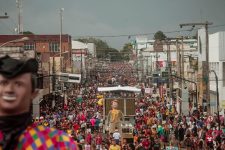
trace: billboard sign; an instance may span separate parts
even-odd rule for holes
[[[81,74],[76,74],[64,73],[60,73],[60,81],[65,82],[76,83],[80,83],[81,81]]]

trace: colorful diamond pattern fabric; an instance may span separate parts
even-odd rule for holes
[[[37,126],[33,125],[33,126],[28,127],[19,138],[18,144],[17,147],[14,148],[17,150],[53,150],[57,149],[64,150],[77,150],[77,146],[74,140],[70,137],[64,132],[63,131],[52,128],[41,126]]]

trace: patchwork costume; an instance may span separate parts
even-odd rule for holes
[[[41,125],[32,124],[31,120],[30,113],[25,113],[18,115],[14,116],[0,117],[0,150],[33,150],[53,150],[58,149],[62,150],[66,149],[71,150],[77,150],[77,145],[71,137],[63,131],[55,129],[55,128],[46,127]]]
[[[34,150],[38,149],[42,150],[49,149],[47,150],[62,149],[67,149],[76,150],[76,145],[73,140],[73,139],[68,136],[65,132],[52,128],[41,126],[29,126],[23,133],[19,138],[18,145],[18,146],[14,148],[19,150],[26,149],[30,149],[28,150],[34,149]]]

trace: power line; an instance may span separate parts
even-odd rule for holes
[[[93,37],[97,37],[102,38],[107,37],[111,38],[109,37],[122,37],[137,36],[141,36],[146,35],[144,36],[156,34],[154,33],[156,32],[152,33],[154,32],[150,33],[144,33],[132,34],[128,34],[114,35],[93,35],[79,36],[71,36],[74,37],[82,37],[80,38],[85,37],[89,37],[89,38]],[[163,32],[164,33],[174,33],[184,31],[190,31],[188,30],[177,30],[173,31]]]
[[[82,38],[94,38],[92,37],[101,38],[107,38],[122,37],[126,37],[137,36],[141,36],[154,35],[155,33],[156,32],[152,32],[150,33],[138,33],[128,34],[112,35],[90,35],[76,36],[72,36],[74,39],[75,37]],[[167,31],[161,31],[166,34],[175,33],[185,32],[189,31],[188,32],[200,29],[200,26],[199,28],[195,28],[183,30],[179,30]],[[208,28],[213,28],[224,27],[225,25],[225,24],[221,24],[223,25],[217,25],[211,26]]]

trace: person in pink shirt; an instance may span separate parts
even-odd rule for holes
[[[96,120],[93,116],[90,120],[91,126],[91,132],[95,131],[94,130]]]

